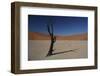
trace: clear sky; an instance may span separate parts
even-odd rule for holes
[[[77,34],[84,33],[88,32],[88,17],[75,17],[71,16],[73,17],[69,16],[50,16],[36,15],[28,15],[28,31],[31,32],[35,32],[48,33],[47,29],[47,25],[48,23],[52,23],[54,28],[54,34],[57,35],[68,35]]]

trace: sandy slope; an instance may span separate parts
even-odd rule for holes
[[[68,35],[64,36],[56,36],[56,39],[59,40],[87,40],[88,38],[87,37],[87,33],[81,33],[83,34],[78,34],[67,36]],[[50,40],[50,36],[47,34],[40,33],[36,32],[29,32],[29,40]]]

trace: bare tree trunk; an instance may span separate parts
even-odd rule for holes
[[[54,44],[56,41],[56,36],[54,36],[53,25],[51,24],[47,26],[49,35],[50,35],[51,41],[50,47],[47,55],[48,56],[52,55],[54,50],[53,48]]]

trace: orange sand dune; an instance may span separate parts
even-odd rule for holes
[[[88,39],[87,34],[87,33],[82,33],[84,34],[78,34],[67,36],[56,36],[56,39],[59,40],[87,40]],[[28,34],[29,40],[50,40],[50,36],[47,34],[40,33],[36,32],[29,32]]]

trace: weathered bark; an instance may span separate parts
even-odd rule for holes
[[[47,56],[49,56],[53,54],[54,49],[53,48],[54,44],[56,41],[56,36],[54,36],[53,26],[54,25],[51,24],[47,25],[48,32],[50,36],[51,40],[51,42],[49,50]]]

